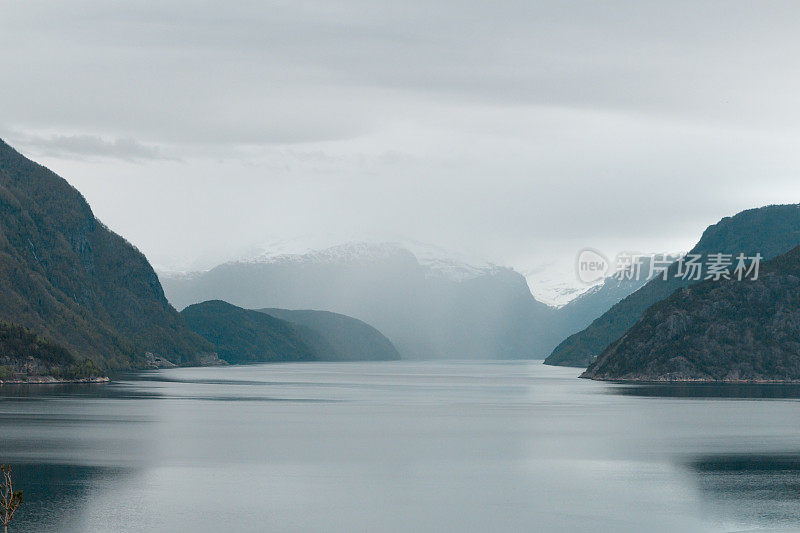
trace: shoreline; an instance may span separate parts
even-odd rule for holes
[[[26,379],[0,380],[0,386],[5,385],[28,385],[73,384],[97,384],[110,382],[110,378],[106,376],[91,378],[76,378],[70,379],[60,378],[56,378],[52,376],[33,376]]]
[[[614,378],[601,378],[585,376],[578,376],[578,379],[586,379],[592,381],[625,385],[704,385],[719,384],[742,385],[800,385],[800,379],[792,380],[771,380],[767,379],[751,380],[731,380],[685,379],[656,379]],[[107,376],[88,378],[56,378],[52,376],[33,376],[25,379],[0,380],[0,386],[7,385],[47,385],[70,384],[99,384],[108,383],[112,380]],[[188,365],[184,367],[227,366],[227,365],[201,365]],[[164,367],[152,366],[141,370],[157,370]],[[175,364],[172,368],[181,368]]]
[[[756,385],[783,384],[796,384],[800,385],[800,379],[796,380],[771,380],[767,379],[755,380],[718,380],[696,379],[649,379],[651,380],[641,379],[609,378],[600,378],[579,376],[579,379],[587,379],[593,381],[609,383],[650,385],[659,384],[726,384],[741,385],[745,384]]]

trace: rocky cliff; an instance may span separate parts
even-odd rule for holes
[[[678,290],[666,299],[652,306],[635,325],[601,354],[581,377],[602,380],[642,381],[689,381],[768,382],[800,381],[800,246],[791,251],[763,265],[758,279],[706,281]]]

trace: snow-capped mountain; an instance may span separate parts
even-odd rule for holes
[[[210,299],[221,299],[246,308],[275,307],[293,309],[316,309],[334,311],[361,319],[383,331],[407,358],[542,358],[559,340],[556,310],[534,299],[523,276],[511,269],[484,262],[476,264],[450,255],[431,245],[359,242],[299,254],[270,251],[247,259],[224,264],[205,272],[182,275],[164,275],[162,281],[167,297],[178,308]]]
[[[562,308],[580,296],[590,294],[597,289],[599,284],[592,285],[588,285],[567,281],[560,279],[537,278],[535,274],[530,273],[526,273],[526,279],[532,294],[539,301],[556,308]]]
[[[220,299],[242,307],[255,309],[268,307],[327,310],[361,319],[386,334],[404,356],[418,358],[541,358],[570,334],[580,330],[646,281],[608,278],[593,286],[542,281],[529,271],[527,279],[515,270],[447,251],[440,247],[414,242],[352,242],[336,246],[296,253],[292,245],[276,246],[202,272],[160,274],[166,295],[177,308],[212,299]],[[549,294],[544,303],[532,295],[531,286],[538,295]]]
[[[254,256],[240,258],[237,262],[258,263],[328,263],[369,262],[386,259],[395,256],[411,253],[424,270],[427,277],[441,277],[455,281],[462,281],[497,272],[503,268],[488,262],[467,257],[466,255],[452,252],[438,246],[414,241],[392,242],[352,242],[317,250],[307,249],[286,245],[273,247]],[[288,252],[289,248],[302,251]]]
[[[650,267],[651,254],[628,251],[619,252],[631,258],[637,258],[638,266],[630,265],[619,267],[624,271],[629,271],[625,276],[620,272],[610,272],[608,276],[591,284],[587,284],[580,281],[575,271],[575,265],[564,262],[553,262],[525,270],[524,274],[532,293],[537,300],[557,308],[572,312],[580,306],[588,311],[581,313],[595,318],[607,310],[610,306],[624,298],[645,284],[651,276]],[[674,254],[663,257],[659,253],[658,260],[675,261],[680,254]]]

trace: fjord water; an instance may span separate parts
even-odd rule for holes
[[[800,388],[789,386],[623,386],[576,379],[578,370],[544,366],[539,362],[385,362],[377,363],[309,363],[162,370],[122,376],[108,385],[0,387],[0,460],[13,464],[26,499],[11,532],[212,531],[724,531],[765,528],[793,530],[800,524]]]

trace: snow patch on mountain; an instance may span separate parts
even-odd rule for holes
[[[427,277],[439,277],[459,282],[483,276],[496,274],[505,268],[461,253],[455,253],[435,245],[413,241],[403,242],[352,242],[317,250],[295,246],[290,243],[278,242],[254,256],[240,258],[234,262],[257,263],[312,263],[331,264],[347,262],[356,262],[365,263],[381,261],[402,256],[413,257],[425,271]]]
[[[602,281],[597,284],[588,286],[580,283],[562,279],[543,279],[530,275],[526,275],[526,279],[531,292],[535,299],[552,307],[561,308],[577,298],[591,293],[597,291],[602,284]]]
[[[530,290],[535,299],[553,307],[560,308],[582,295],[590,293],[602,284],[602,280],[596,284],[588,285],[582,282],[575,273],[574,259],[570,258],[550,258],[530,263],[523,268],[522,272],[526,279]]]
[[[405,254],[411,253],[392,243],[347,243],[318,250],[307,250],[300,252],[288,253],[283,251],[272,249],[267,250],[254,257],[240,260],[237,262],[256,263],[280,263],[293,262],[331,264],[347,262],[360,262],[365,263],[383,260]]]

